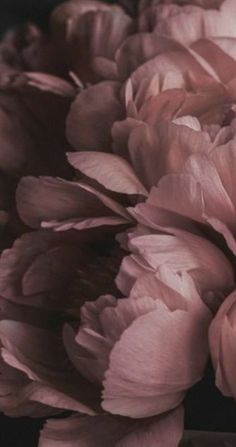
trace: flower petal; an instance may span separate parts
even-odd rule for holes
[[[122,119],[123,109],[120,98],[120,85],[118,82],[110,81],[104,81],[88,88],[82,91],[77,97],[73,103],[69,114],[67,118],[67,137],[72,146],[77,150],[102,150],[109,151],[111,144],[111,128],[114,122]]]
[[[92,152],[81,152],[68,154],[69,162],[77,169],[84,173],[85,175],[94,179],[111,191],[128,194],[147,195],[147,192],[135,174],[131,166],[122,158],[117,155],[90,151]]]

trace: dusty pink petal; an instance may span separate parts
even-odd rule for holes
[[[62,345],[58,334],[37,328],[30,325],[8,320],[0,322],[0,335],[2,346],[2,357],[7,364],[23,372],[32,381],[44,385],[46,390],[44,393],[44,386],[35,390],[41,396],[39,401],[46,405],[69,409],[90,414],[94,413],[93,409],[97,404],[97,391],[90,388],[86,381],[76,374],[71,368],[65,352],[62,348]]]
[[[4,251],[1,256],[0,263],[0,284],[1,296],[5,297],[9,299],[14,299],[22,294],[22,285],[21,283],[22,277],[27,269],[35,259],[37,255],[42,255],[46,247],[50,247],[50,243],[56,237],[47,233],[32,233],[24,235],[23,237],[15,242],[12,248]]]
[[[121,193],[143,195],[147,195],[147,192],[142,184],[136,176],[131,166],[122,158],[117,155],[90,151],[88,152],[80,152],[68,154],[68,160],[73,166],[87,176],[96,180],[109,190]]]
[[[200,40],[192,44],[191,48],[207,61],[212,67],[219,77],[222,82],[226,83],[230,81],[235,77],[236,61],[222,49],[217,45],[217,41],[206,39],[200,39]]]
[[[215,166],[220,177],[221,181],[231,200],[234,205],[236,203],[235,180],[233,166],[235,165],[236,159],[235,139],[234,138],[224,145],[218,146],[211,152],[210,157]]]
[[[180,46],[178,50],[159,54],[141,65],[131,74],[131,79],[135,93],[144,78],[150,82],[154,75],[157,75],[164,79],[167,72],[184,72],[188,72],[189,79],[193,80],[196,86],[201,86],[202,80],[206,78],[209,80],[209,76],[217,81],[219,81],[217,76],[209,65],[199,57],[189,51],[184,47]]]
[[[199,8],[199,10],[195,12],[186,14],[183,8],[183,12],[172,17],[168,17],[167,21],[163,21],[157,25],[156,30],[157,32],[166,34],[174,38],[178,41],[185,45],[188,45],[202,37],[215,36],[226,36],[235,37],[235,31],[234,25],[235,15],[235,11],[234,2],[231,0],[227,0],[223,2],[219,11],[210,10],[208,11]]]
[[[120,120],[124,113],[120,98],[120,85],[118,82],[110,81],[105,81],[89,87],[81,92],[73,103],[69,114],[67,118],[67,137],[72,146],[77,150],[94,150],[105,151],[110,149],[111,143],[111,128],[114,122]]]
[[[235,221],[235,207],[221,180],[220,174],[210,159],[205,154],[196,154],[189,157],[184,167],[183,172],[192,176],[201,186],[204,202],[204,206],[206,214],[218,218],[220,221],[223,215],[225,223],[231,223]]]
[[[27,377],[21,372],[7,365],[1,358],[0,361],[0,370],[1,374],[0,379],[0,410],[5,414],[12,417],[20,417],[24,416],[35,417],[45,417],[55,415],[56,411],[48,406],[40,403],[32,398],[32,385]]]
[[[152,269],[146,265],[146,272],[145,271],[143,266],[141,262],[136,261],[136,257],[132,255],[123,258],[119,271],[116,278],[116,284],[118,288],[125,296],[129,295],[129,294],[134,283],[137,278],[144,273],[145,273],[149,271],[152,272]]]
[[[118,71],[121,77],[125,79],[141,65],[158,55],[162,53],[174,51],[179,51],[183,47],[175,41],[164,36],[160,36],[156,37],[155,34],[147,33],[139,33],[132,36],[127,39],[118,51],[116,57]]]
[[[93,193],[78,184],[74,182],[69,182],[59,178],[41,177],[40,178],[26,177],[20,181],[17,191],[17,205],[19,213],[24,222],[30,226],[36,228],[40,226],[42,221],[64,221],[70,219],[74,220],[76,218],[85,219],[93,217],[99,217],[113,214]]]
[[[92,195],[96,199],[108,209],[104,214],[109,214],[104,216],[92,217],[77,217],[69,219],[64,220],[64,219],[59,220],[57,219],[45,221],[42,221],[41,226],[48,229],[52,228],[56,231],[66,231],[72,229],[80,230],[84,230],[101,226],[116,226],[121,224],[126,225],[132,222],[133,220],[126,208],[118,202],[107,195],[88,185],[81,182],[77,182],[79,183],[74,183],[78,188]],[[108,215],[112,213],[116,214],[114,215]]]
[[[227,396],[236,396],[235,379],[235,364],[236,360],[235,343],[235,329],[234,325],[235,311],[235,291],[227,297],[227,298],[223,303],[211,324],[209,332],[209,338],[210,350],[212,359],[216,374],[216,384],[223,394]]]
[[[85,82],[96,82],[99,78],[93,68],[93,59],[98,56],[113,58],[115,51],[126,37],[132,32],[133,22],[130,17],[126,15],[123,9],[115,5],[109,5],[104,2],[97,1],[79,2],[70,1],[65,4],[60,5],[54,10],[51,21],[53,37],[54,42],[61,57],[63,57],[68,67],[78,74],[81,79]]]
[[[204,203],[203,199],[203,195],[200,184],[190,175],[184,174],[169,174],[161,179],[157,188],[152,188],[148,201],[148,204],[155,207],[159,207],[197,221],[202,222],[203,220]],[[157,219],[158,217],[158,210],[157,212]]]
[[[114,153],[118,155],[127,160],[129,160],[128,147],[128,141],[131,133],[133,129],[142,124],[140,121],[133,118],[127,118],[126,120],[120,121],[115,122],[111,130],[112,137],[113,141],[113,149]]]
[[[148,273],[150,274],[144,274],[137,279],[130,292],[130,296],[135,299],[139,299],[143,296],[151,296],[164,302],[171,311],[178,309],[186,310],[188,306],[192,305],[194,301],[198,301],[198,294],[193,281],[187,273],[175,273],[168,267],[163,265],[156,274]]]
[[[155,300],[156,310],[139,316],[123,333],[112,349],[110,356],[109,368],[105,375],[103,397],[103,408],[115,414],[120,414],[135,417],[145,417],[166,411],[176,406],[182,400],[184,390],[200,379],[207,357],[206,341],[207,329],[209,322],[209,315],[204,305],[196,312],[178,310],[172,313],[161,303]],[[194,359],[188,354],[194,350]],[[171,332],[167,329],[170,324]],[[200,347],[196,352],[196,345]],[[166,335],[163,341],[163,334]],[[155,339],[155,343],[150,342]]]
[[[115,297],[105,296],[100,298],[94,303],[86,303],[82,309],[81,317],[83,324],[77,335],[76,340],[78,344],[77,353],[77,368],[81,373],[85,377],[93,382],[102,383],[105,373],[109,366],[109,357],[112,346],[120,337],[125,329],[140,315],[150,312],[155,309],[155,301],[151,298],[144,298],[136,301],[128,299],[120,300],[116,303]]]
[[[109,60],[114,60],[116,51],[133,30],[134,26],[132,19],[120,8],[109,7],[109,10],[92,11],[88,12],[79,18],[74,24],[74,29],[70,28],[70,42],[73,50],[74,48],[74,56],[71,62],[72,69],[80,76],[82,80],[88,81],[92,81],[96,80],[96,70],[94,75],[93,72],[93,60],[97,57],[103,57]]]
[[[87,447],[94,447],[96,442],[96,447],[142,447],[147,444],[150,447],[161,447],[164,445],[167,447],[177,447],[182,436],[183,424],[183,411],[181,407],[173,411],[162,416],[139,421],[137,422],[127,418],[118,418],[108,415],[89,417],[74,416],[70,418],[62,420],[49,420],[41,433],[39,447],[77,447],[79,443]]]
[[[171,289],[159,282],[150,282],[148,290],[136,299],[130,298],[116,300],[110,296],[102,296],[96,302],[86,303],[82,309],[81,316],[81,327],[76,338],[78,348],[74,344],[72,355],[81,374],[93,382],[99,382],[104,378],[103,407],[110,412],[131,417],[146,417],[161,413],[175,407],[182,400],[185,390],[192,384],[200,378],[207,354],[206,332],[210,319],[210,313],[201,300],[191,280],[186,289],[180,284],[183,279],[173,281],[175,289]],[[190,344],[194,343],[197,338],[200,344],[199,352],[195,350],[195,365],[193,359],[189,358]],[[170,304],[171,309],[177,296],[175,311],[171,311],[166,305]],[[179,297],[176,288],[184,292],[186,296]],[[164,346],[161,334],[169,334],[165,339],[166,343]],[[128,367],[127,374],[124,370],[125,362]],[[175,367],[170,363],[175,357]],[[173,330],[168,331],[169,324]],[[173,356],[172,351],[179,354]],[[155,339],[155,344],[149,341]],[[176,365],[176,356],[178,360]]]
[[[176,117],[183,106],[186,100],[186,92],[182,89],[174,89],[166,90],[157,95],[152,96],[143,102],[142,106],[140,108],[138,116],[142,121],[146,122],[150,125],[156,125],[159,121],[166,120],[170,121]]]
[[[89,249],[85,257],[83,241],[79,239],[79,234],[69,235],[57,234],[53,232],[43,231],[28,233],[24,235],[16,241],[11,248],[3,251],[0,260],[0,292],[1,296],[15,303],[30,306],[35,306],[48,309],[52,307],[58,309],[65,305],[65,296],[63,299],[63,293],[73,278],[78,267],[82,268],[85,262],[87,262],[89,257]],[[19,312],[19,308],[15,314],[14,318],[15,320],[18,311],[21,316],[30,312],[28,310]],[[83,236],[85,244],[87,238]],[[67,291],[66,293],[68,303]]]
[[[44,92],[48,92],[57,95],[62,96],[73,99],[76,95],[76,91],[74,87],[68,82],[60,78],[53,75],[41,72],[24,72],[17,76],[13,85],[18,86],[23,86],[26,84],[31,87],[38,89]]]
[[[140,180],[150,189],[151,186],[155,186],[163,175],[180,171],[184,164],[188,156],[192,153],[207,153],[210,148],[210,139],[206,133],[193,130],[186,125],[169,123],[164,122],[153,128],[144,124],[134,128],[131,132],[129,140],[129,152],[132,164]]]
[[[183,270],[191,273],[197,284],[200,290],[222,289],[226,291],[233,284],[232,271],[231,267],[227,259],[221,251],[211,243],[205,239],[182,230],[172,230],[175,236],[163,235],[152,235],[142,236],[132,239],[130,246],[135,253],[139,254],[140,258],[143,258],[154,271],[162,265],[166,263],[176,271]]]
[[[147,202],[138,204],[133,208],[128,208],[131,215],[135,218],[139,225],[144,225],[145,231],[144,229],[143,234],[164,232],[168,231],[173,232],[173,229],[176,228],[186,230],[195,234],[199,234],[199,230],[197,226],[196,222],[192,221],[184,216],[163,208],[161,208],[157,205],[149,203],[149,199],[148,198]],[[149,198],[153,198],[152,192],[156,188],[152,188]],[[157,194],[155,194],[155,199],[157,198]],[[127,249],[127,245],[126,243],[125,249]]]
[[[236,394],[235,376],[236,364],[235,334],[235,329],[231,323],[227,315],[222,324],[221,331],[220,350],[219,365],[219,369],[221,369],[221,373],[219,375],[217,370],[216,373],[216,386],[220,389],[223,394],[227,396],[231,396],[235,398]]]

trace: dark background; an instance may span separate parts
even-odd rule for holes
[[[186,418],[185,420],[186,428],[198,430],[221,431],[227,431],[236,432],[236,403],[231,399],[222,397],[214,385],[214,378],[211,366],[209,365],[206,376],[202,382],[194,387],[188,394],[185,402],[186,412]],[[0,0],[0,34],[4,33],[8,28],[29,21],[34,21],[45,29],[47,29],[49,16],[52,9],[62,1],[58,0]],[[43,425],[44,420],[32,420],[27,418],[13,419],[0,414],[0,447],[36,447],[39,431]],[[137,4],[137,0],[133,1]]]

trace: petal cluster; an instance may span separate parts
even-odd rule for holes
[[[52,11],[50,37],[31,24],[23,29],[9,31],[0,42],[0,222],[1,227],[0,286],[0,410],[11,416],[52,417],[68,410],[71,414],[63,419],[49,419],[41,433],[39,447],[145,447],[201,445],[214,437],[190,432],[184,435],[183,402],[189,389],[202,379],[210,357],[214,366],[217,386],[224,395],[236,398],[236,355],[235,344],[236,310],[235,277],[236,255],[236,188],[235,179],[236,157],[236,5],[234,0],[141,0],[136,6],[129,0],[110,5],[100,0],[69,0]],[[220,436],[212,443],[222,445]]]

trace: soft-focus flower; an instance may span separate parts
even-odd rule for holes
[[[81,80],[86,83],[97,81],[99,77],[94,69],[93,65],[98,62],[102,64],[104,62],[108,69],[113,70],[115,53],[120,46],[133,30],[134,26],[132,19],[125,13],[124,9],[116,5],[110,5],[102,1],[92,0],[73,0],[58,6],[54,11],[51,18],[52,37],[53,41],[61,56],[63,54],[65,62],[67,63],[68,69],[76,73]]]
[[[0,77],[0,86],[4,85],[11,75],[24,71],[31,71],[44,72],[54,74],[61,74],[63,70],[61,63],[56,54],[52,43],[49,38],[45,36],[43,32],[38,27],[33,24],[29,24],[21,28],[10,30],[2,37],[0,44],[0,66],[1,70]]]

